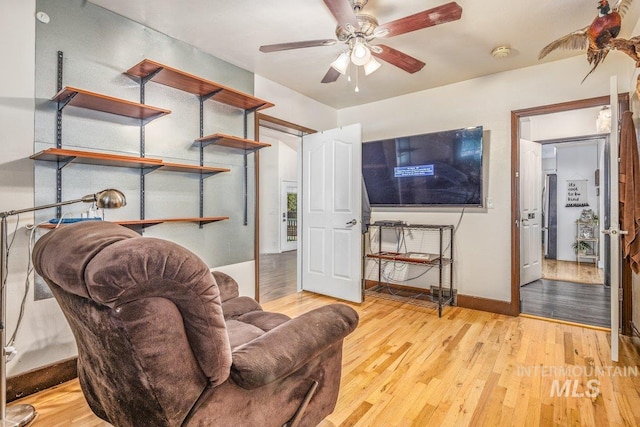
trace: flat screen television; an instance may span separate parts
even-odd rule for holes
[[[457,206],[474,207],[483,207],[483,126],[409,136],[362,143],[362,172],[371,207],[453,207]]]

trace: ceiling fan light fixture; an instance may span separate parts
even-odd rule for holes
[[[377,61],[374,57],[371,57],[369,61],[363,66],[364,70],[365,76],[367,76],[371,74],[377,70],[381,65],[381,63]]]
[[[351,52],[351,60],[355,65],[360,66],[364,66],[371,58],[371,51],[363,41],[359,37],[354,43]]]
[[[373,35],[375,38],[379,38],[384,37],[388,35],[390,31],[386,28],[376,28],[373,33]]]
[[[342,74],[343,75],[345,75],[347,71],[349,64],[350,59],[348,54],[346,52],[342,52],[336,59],[336,60],[331,63],[331,67]]]

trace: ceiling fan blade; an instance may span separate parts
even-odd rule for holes
[[[332,83],[336,81],[339,77],[341,75],[339,71],[335,70],[332,66],[329,69],[322,80],[321,83]]]
[[[414,73],[421,70],[425,65],[425,63],[417,59],[390,47],[385,45],[379,44],[375,46],[379,46],[382,50],[379,54],[372,50],[372,55],[373,55],[395,66],[400,68],[409,73]]]
[[[288,50],[303,48],[322,46],[330,46],[336,44],[338,40],[330,39],[324,39],[320,40],[315,40],[296,42],[282,43],[278,44],[266,45],[260,46],[259,51],[266,53]]]
[[[383,37],[391,37],[425,28],[460,19],[462,14],[462,8],[455,2],[451,2],[446,4],[421,12],[381,25],[376,28],[377,33],[387,32]]]
[[[323,0],[325,4],[328,8],[335,18],[338,24],[344,28],[346,28],[346,24],[351,24],[355,30],[359,28],[359,24],[355,14],[348,0]]]

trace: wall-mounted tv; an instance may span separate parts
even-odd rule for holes
[[[483,126],[473,127],[362,143],[362,172],[371,207],[408,207],[483,206]]]

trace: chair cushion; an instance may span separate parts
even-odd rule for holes
[[[254,311],[242,315],[236,318],[236,320],[246,323],[254,325],[265,331],[268,331],[291,319],[289,317],[280,313],[276,313],[260,311]]]
[[[247,313],[257,311],[262,312],[261,306],[253,299],[249,297],[243,296],[230,299],[222,303],[222,309],[226,320],[234,319],[238,317]]]
[[[245,344],[262,335],[283,323],[287,322],[290,318],[283,314],[260,311],[255,311],[241,316],[235,319],[230,319],[226,321],[227,325],[227,330],[232,350],[241,345]]]

